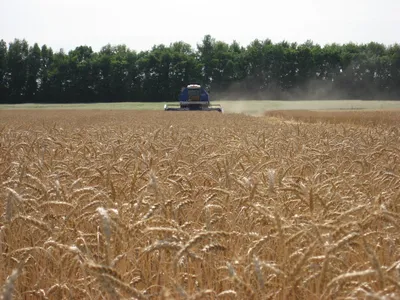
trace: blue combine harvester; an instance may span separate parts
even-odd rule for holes
[[[166,111],[214,111],[223,112],[223,108],[219,105],[211,105],[207,91],[201,86],[197,84],[189,84],[187,87],[183,88],[179,96],[179,104],[169,105],[165,104],[164,109]]]

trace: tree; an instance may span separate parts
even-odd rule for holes
[[[7,54],[7,70],[6,72],[8,77],[9,91],[9,98],[12,102],[17,103],[22,103],[26,95],[27,77],[28,72],[27,65],[27,59],[29,51],[28,44],[26,40],[15,39],[14,41],[9,44],[9,48]]]
[[[24,40],[16,39],[7,46],[6,41],[0,40],[0,96],[2,102],[20,103],[25,102],[65,102],[164,101],[176,100],[182,86],[192,83],[202,84],[210,91],[214,100],[219,98],[288,99],[292,98],[331,99],[375,99],[379,98],[396,99],[400,98],[400,46],[397,44],[389,46],[373,42],[366,44],[349,43],[342,45],[334,43],[321,46],[310,41],[300,44],[283,41],[274,44],[271,40],[255,40],[245,47],[241,46],[235,41],[229,44],[206,35],[196,49],[182,41],[176,42],[169,45],[154,45],[150,50],[138,52],[131,50],[125,45],[106,45],[96,52],[89,46],[79,46],[67,53],[62,50],[55,52],[45,45],[40,46],[36,43],[31,46]]]
[[[213,79],[213,70],[215,67],[214,51],[215,39],[210,36],[211,35],[206,35],[203,39],[201,44],[198,44],[197,47],[198,55],[198,59],[202,65],[202,80],[201,84],[208,86],[212,85]]]
[[[41,67],[41,51],[38,44],[35,42],[34,46],[29,48],[27,60],[27,70],[26,97],[25,101],[36,102],[36,97],[40,86],[39,75]]]
[[[5,41],[4,40],[0,40],[0,103],[5,103],[8,101],[9,91],[8,84],[9,86],[8,77],[9,77],[7,73],[7,58],[8,54],[7,51],[7,45]]]

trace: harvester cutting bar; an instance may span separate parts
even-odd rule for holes
[[[223,109],[221,105],[217,104],[211,105],[209,103],[201,102],[180,102],[180,104],[171,104],[169,105],[165,104],[164,106],[164,110],[167,111],[217,111],[222,113]]]

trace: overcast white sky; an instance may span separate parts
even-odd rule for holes
[[[389,44],[400,43],[400,0],[282,0],[278,1],[244,0],[208,0],[196,1],[174,0],[63,0],[0,0],[0,38],[8,43],[16,38],[25,39],[31,44],[38,42],[40,46],[45,44],[57,51],[62,48],[67,51],[81,45],[91,46],[96,51],[108,43],[114,44],[126,44],[129,48],[140,51],[150,49],[153,45],[163,43],[167,45],[171,42],[182,40],[194,46],[199,43],[206,34],[229,43],[236,39],[241,45],[246,46],[256,38],[263,40],[269,37],[274,43],[284,40],[301,43],[309,39],[322,45],[333,42],[340,43],[350,42],[363,43],[373,41]]]

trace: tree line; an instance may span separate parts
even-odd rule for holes
[[[373,42],[366,44],[347,43],[342,45],[333,43],[322,46],[309,41],[302,44],[284,42],[274,43],[270,40],[255,40],[245,47],[240,45],[235,41],[229,44],[206,35],[195,49],[185,42],[176,42],[169,45],[155,45],[150,50],[138,52],[130,49],[125,45],[106,45],[96,52],[89,46],[80,46],[66,53],[61,49],[57,52],[45,45],[29,45],[26,40],[16,39],[8,44],[4,40],[0,40],[0,103],[52,103],[150,101],[176,101],[181,87],[191,83],[198,83],[207,87],[213,100],[224,99],[395,99],[400,99],[400,45],[396,44],[388,46]]]

